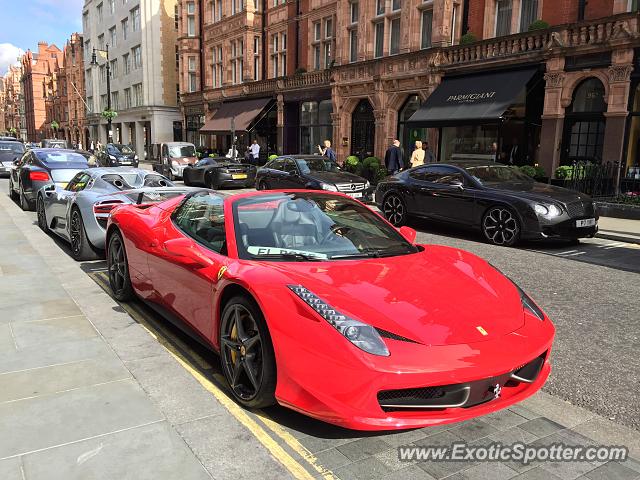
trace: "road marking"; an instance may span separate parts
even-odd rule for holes
[[[206,361],[172,333],[162,329],[131,303],[124,305],[126,311],[143,328],[189,373],[208,391],[214,396],[231,415],[250,431],[263,446],[296,478],[300,480],[314,480],[313,476],[262,428],[259,423],[250,417],[247,411],[234,402],[226,393],[182,357],[187,357],[186,353],[201,360],[205,370],[210,370],[209,365]],[[104,272],[96,273],[90,276],[108,293],[109,289],[104,278]],[[315,463],[315,456],[313,464],[306,456],[300,456],[317,471],[327,470]],[[297,445],[286,443],[294,451],[298,453]],[[324,479],[329,480],[339,480],[333,475]],[[179,350],[170,342],[174,342],[179,345]],[[164,338],[160,338],[156,332],[161,332]]]

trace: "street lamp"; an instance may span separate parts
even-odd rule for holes
[[[92,66],[98,66],[97,57],[97,53],[104,54],[106,61],[106,70],[107,92],[107,111],[111,112],[111,98],[110,75],[109,48],[108,43],[105,50],[101,50],[94,47],[92,52],[91,63]],[[108,132],[108,143],[112,143],[112,118],[110,114],[107,118]]]

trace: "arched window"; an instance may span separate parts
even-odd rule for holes
[[[563,140],[562,163],[566,165],[578,161],[585,161],[599,164],[602,160],[602,154],[606,121],[603,114],[606,110],[604,86],[600,80],[592,77],[583,81],[575,88],[571,105],[566,109]]]
[[[374,155],[375,139],[375,118],[373,108],[367,99],[361,99],[352,114],[351,155],[356,155],[362,158]]]

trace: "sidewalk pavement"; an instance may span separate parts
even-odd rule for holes
[[[0,203],[0,480],[162,479],[206,480],[231,478],[236,458],[228,452],[233,445],[237,454],[247,457],[247,478],[257,478],[256,471],[265,479],[290,478],[287,471],[238,423],[228,415],[226,409],[197,383],[141,325],[132,320],[54,241],[37,228],[33,214],[23,213],[2,191]],[[218,428],[207,429],[213,419]],[[184,440],[185,432],[191,436],[189,444]]]
[[[633,220],[608,217],[599,217],[599,230],[597,234],[597,237],[623,242],[640,244],[640,220]]]

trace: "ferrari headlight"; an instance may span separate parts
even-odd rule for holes
[[[357,320],[350,318],[338,311],[322,300],[316,295],[301,285],[290,285],[287,287],[315,311],[355,346],[368,353],[380,356],[389,356],[390,352],[378,333],[373,327]]]
[[[322,183],[320,187],[324,190],[330,191],[337,192],[338,190],[336,186],[331,184]]]

